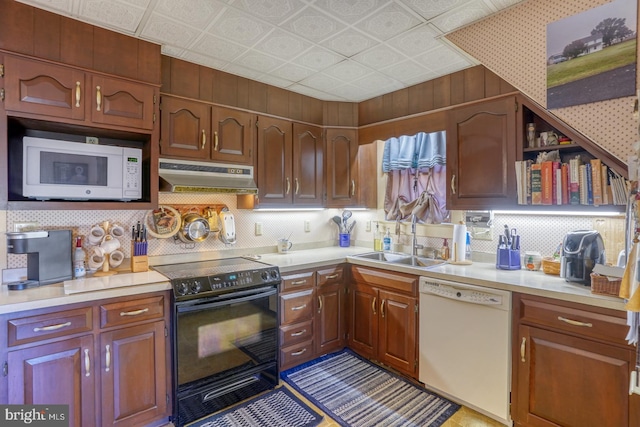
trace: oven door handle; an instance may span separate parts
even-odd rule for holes
[[[265,288],[260,288],[252,291],[251,293],[247,294],[248,291],[244,291],[232,293],[224,294],[222,299],[211,302],[188,305],[176,304],[177,313],[184,313],[202,310],[227,305],[231,303],[235,304],[237,303],[251,301],[257,299],[266,297],[277,294],[277,287],[273,287]]]

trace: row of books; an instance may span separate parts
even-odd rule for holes
[[[535,163],[531,160],[517,161],[515,165],[517,186],[518,204],[523,205],[591,205],[596,206],[612,204],[617,205],[626,205],[627,197],[627,183],[624,177],[611,170],[598,159],[592,159],[583,162],[581,157],[577,156],[565,164],[558,161],[545,161],[541,163]]]

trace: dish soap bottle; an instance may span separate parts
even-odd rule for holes
[[[377,221],[375,231],[373,236],[374,248],[375,251],[382,251],[382,241],[379,229],[379,225]]]
[[[447,239],[445,237],[443,240],[443,244],[441,250],[441,258],[444,260],[449,260],[450,256],[449,248]]]
[[[387,228],[386,233],[383,239],[383,251],[388,252],[386,251],[391,251],[392,243],[392,237],[391,237],[389,228]]]
[[[83,277],[86,275],[85,260],[85,252],[82,246],[82,239],[79,235],[76,239],[76,247],[74,253],[74,277],[77,278]]]
[[[471,261],[472,254],[471,247],[471,239],[470,234],[467,230],[466,237],[466,241],[465,256],[465,260],[470,261]]]

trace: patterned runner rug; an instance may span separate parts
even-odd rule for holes
[[[289,390],[284,387],[281,387],[223,411],[188,425],[188,427],[271,427],[315,427],[322,421],[323,417],[317,413],[299,399]]]
[[[379,367],[348,350],[327,355],[281,373],[282,378],[342,426],[364,427],[371,426],[403,426],[438,427],[460,408],[459,405],[414,385],[402,378]]]

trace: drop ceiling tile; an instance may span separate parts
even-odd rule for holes
[[[421,25],[411,30],[401,34],[388,41],[387,44],[393,47],[408,56],[411,57],[421,54],[436,47],[441,46],[441,43],[436,38],[439,34],[427,25]]]
[[[194,43],[191,49],[198,53],[224,61],[231,62],[242,54],[247,51],[247,48],[224,39],[213,36],[214,35],[205,34],[201,39]]]
[[[318,0],[313,4],[327,13],[340,19],[347,23],[352,24],[371,14],[374,11],[380,8],[388,2],[384,0]]]
[[[271,72],[274,76],[294,82],[297,82],[304,79],[309,76],[314,72],[308,69],[291,63],[287,63]]]
[[[346,99],[321,91],[305,86],[301,84],[296,84],[287,88],[297,93],[298,93],[318,99],[329,101],[345,101]]]
[[[184,23],[190,26],[200,29],[206,28],[224,9],[226,5],[210,0],[159,0],[154,9],[154,12]]]
[[[360,87],[351,84],[347,84],[336,88],[332,90],[333,94],[342,98],[355,101],[362,101],[376,96],[375,94]]]
[[[220,37],[226,38],[246,46],[251,47],[265,35],[275,27],[242,12],[232,8],[227,8],[216,22],[216,23],[209,28],[209,33],[216,35]]]
[[[285,63],[283,61],[264,54],[255,50],[251,50],[246,53],[234,61],[235,64],[264,73],[267,73]]]
[[[371,68],[376,69],[387,67],[404,59],[402,55],[388,46],[383,44],[380,44],[372,48],[355,56],[353,59],[358,62],[366,65]]]
[[[491,2],[498,10],[500,10],[505,9],[519,3],[523,2],[525,0],[486,0]]]
[[[392,3],[370,16],[355,26],[373,37],[383,41],[388,39],[421,23],[415,16],[396,3]]]
[[[319,47],[312,47],[311,49],[293,60],[291,62],[298,65],[318,71],[320,71],[343,60],[343,57],[326,49]]]
[[[225,67],[223,71],[234,75],[257,81],[258,77],[264,73],[251,69],[246,68],[236,64],[230,64]]]
[[[81,19],[85,19],[91,22],[102,24],[108,27],[132,34],[136,31],[140,22],[144,15],[145,10],[143,9],[124,4],[111,0],[85,0],[80,5],[79,15]]]
[[[236,0],[232,5],[254,16],[271,23],[277,25],[282,23],[306,6],[306,3],[296,0]]]
[[[338,79],[329,76],[321,73],[317,73],[305,79],[299,83],[317,90],[328,92],[333,88],[343,85],[343,82]]]
[[[220,70],[229,64],[228,62],[215,58],[205,55],[200,54],[193,51],[187,51],[182,55],[182,59],[208,67]]]
[[[396,63],[379,71],[405,84],[409,83],[413,83],[417,80],[422,79],[423,82],[437,77],[437,74],[431,70],[425,68],[410,60],[405,60],[405,61]]]
[[[171,20],[158,14],[151,14],[140,34],[142,38],[164,44],[169,44],[176,47],[186,48],[198,37],[199,33],[196,29],[192,28]]]
[[[458,8],[447,12],[435,18],[431,21],[437,28],[446,33],[463,26],[469,24],[493,13],[490,7],[481,1],[479,0],[473,0]]]
[[[310,48],[311,44],[303,39],[283,30],[276,30],[271,33],[254,48],[271,55],[287,60],[294,58],[304,51]]]
[[[470,0],[398,0],[419,14],[427,20],[429,20],[452,8],[456,7],[469,1]]]
[[[279,78],[270,74],[262,74],[256,79],[259,81],[266,84],[282,88],[286,88],[295,83],[286,79]]]
[[[347,57],[351,57],[373,46],[377,43],[374,39],[352,28],[348,28],[335,36],[321,43],[323,46]]]
[[[128,4],[142,8],[146,8],[149,6],[150,0],[119,0],[123,3]]]
[[[350,60],[345,60],[324,70],[323,73],[335,78],[344,83],[351,82],[364,76],[374,71],[369,68]]]
[[[326,39],[345,28],[346,25],[314,8],[307,7],[283,25],[282,28],[286,29],[299,36],[307,39],[313,42],[320,42]]]
[[[420,64],[432,71],[437,72],[444,69],[452,69],[456,71],[470,67],[472,63],[456,51],[444,45],[440,47],[432,50],[413,59]]]
[[[73,14],[73,0],[17,0],[18,2],[49,10],[65,12],[69,14]]]
[[[366,76],[362,79],[356,80],[353,84],[367,91],[374,93],[388,93],[402,88],[404,86],[396,80],[379,72],[375,72]]]
[[[161,53],[164,55],[170,56],[178,58],[186,51],[182,48],[177,47],[165,44],[164,44],[162,45],[161,46]]]

